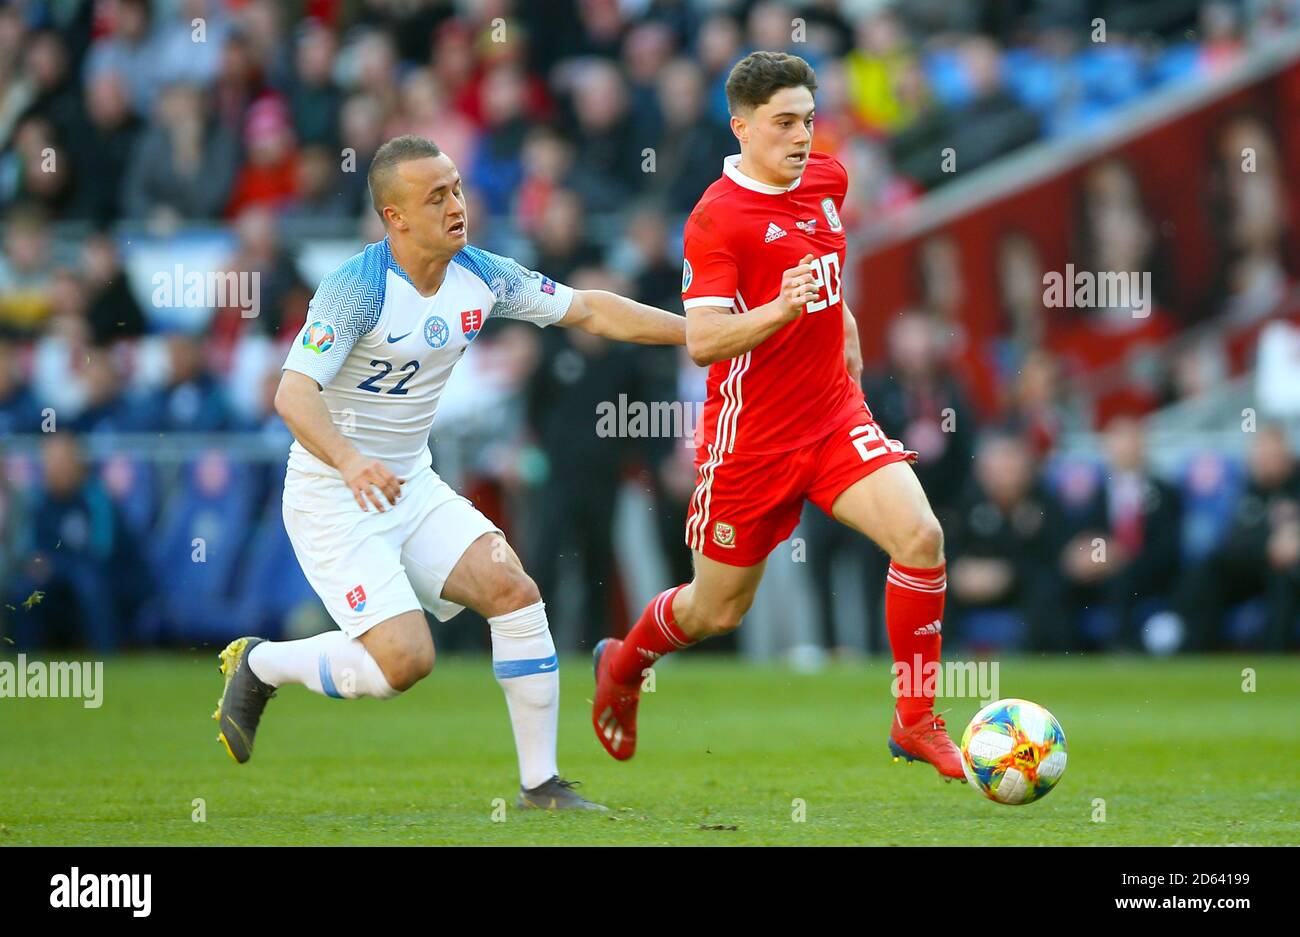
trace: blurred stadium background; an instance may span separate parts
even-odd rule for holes
[[[730,2],[720,0],[13,0],[0,5],[0,460],[0,620],[12,650],[214,645],[238,634],[301,635],[331,626],[301,575],[280,521],[279,493],[290,436],[270,405],[285,349],[322,274],[383,232],[366,202],[365,166],[382,140],[407,131],[430,136],[459,163],[469,188],[472,241],[577,286],[610,288],[678,312],[683,217],[732,151],[722,86],[731,64],[754,48],[793,51],[815,64],[820,84],[815,144],[850,167],[848,297],[861,322],[868,402],[887,429],[923,455],[918,470],[948,532],[948,647],[965,651],[1294,649],[1300,634],[1300,294],[1299,187],[1285,167],[1300,167],[1300,0],[969,0]],[[614,347],[582,335],[493,322],[468,352],[445,395],[432,440],[436,469],[503,526],[544,593],[560,647],[571,651],[621,629],[656,591],[691,575],[681,527],[693,477],[689,439],[597,437],[601,401],[700,401],[705,373],[676,350]],[[884,555],[810,508],[793,541],[777,550],[747,627],[712,648],[806,664],[881,650]],[[1155,300],[1150,310],[1045,308],[1043,275],[1075,270],[1149,272]],[[179,271],[258,273],[258,316],[159,295],[158,284]],[[435,630],[442,649],[486,649],[487,627],[468,613]]]

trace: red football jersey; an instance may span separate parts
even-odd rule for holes
[[[846,238],[839,214],[847,188],[847,172],[837,159],[813,152],[801,178],[788,188],[766,185],[739,172],[739,154],[725,159],[722,176],[706,190],[687,221],[684,232],[683,306],[720,306],[742,315],[779,297],[782,274],[811,252],[819,288],[818,298],[806,305],[804,313],[742,356],[711,365],[700,438],[708,458],[728,453],[761,454],[789,451],[819,439],[865,405],[860,387],[850,379],[845,365],[842,296]]]

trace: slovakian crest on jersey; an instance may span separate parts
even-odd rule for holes
[[[491,316],[520,319],[543,327],[563,319],[573,297],[572,289],[499,255],[468,245],[452,257],[441,285],[432,296],[423,296],[394,258],[387,238],[369,245],[324,277],[310,303],[306,322],[290,349],[283,368],[306,374],[317,382],[336,425],[365,456],[383,461],[398,477],[409,477],[432,462],[427,443],[441,393],[455,363]],[[295,441],[291,446],[286,497],[291,497],[303,478],[321,478],[342,485],[339,474]]]
[[[481,309],[473,309],[461,312],[460,317],[462,331],[467,341],[472,341],[481,329],[483,322],[483,315]]]

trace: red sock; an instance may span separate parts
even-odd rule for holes
[[[678,627],[673,617],[672,602],[675,594],[686,585],[682,584],[661,593],[652,600],[624,639],[610,665],[611,677],[621,685],[630,685],[639,681],[644,670],[665,654],[682,649],[693,643]]]
[[[907,675],[910,679],[900,681],[903,691],[897,700],[896,709],[901,723],[908,726],[933,710],[933,691],[926,692],[923,667],[940,660],[941,626],[946,588],[945,563],[933,568],[912,568],[891,562],[887,576],[885,595],[885,613],[888,636],[896,665],[896,674]]]

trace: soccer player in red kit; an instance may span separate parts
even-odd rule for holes
[[[912,668],[939,660],[945,581],[942,531],[910,464],[917,455],[889,437],[874,420],[858,384],[861,362],[856,323],[844,299],[845,235],[839,213],[847,188],[847,171],[835,158],[812,151],[815,80],[813,69],[801,57],[757,51],[735,65],[726,84],[732,127],[742,152],[725,160],[722,176],[706,190],[685,225],[683,291],[689,352],[697,364],[710,366],[694,493],[686,521],[686,538],[694,557],[695,579],[657,595],[624,639],[603,640],[594,651],[597,684],[592,717],[598,740],[615,759],[626,760],[635,753],[637,708],[643,671],[664,655],[736,628],[751,605],[769,553],[795,530],[805,499],[879,544],[891,557],[886,586],[887,629],[894,658]],[[888,744],[895,757],[928,762],[947,778],[963,778],[961,759],[929,697],[905,694],[897,702]]]

